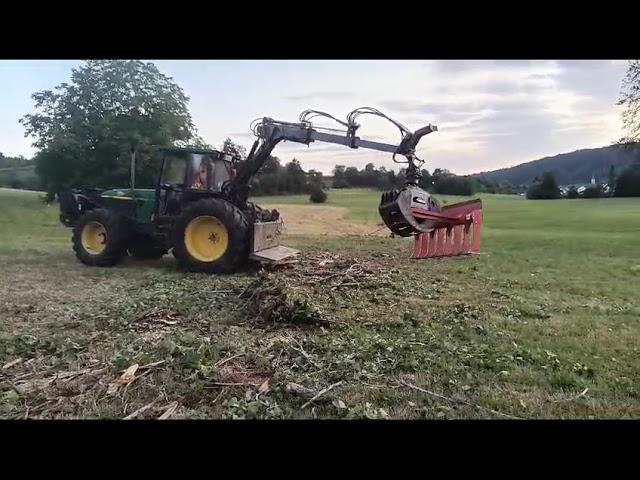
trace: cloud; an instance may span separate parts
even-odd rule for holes
[[[622,80],[627,67],[627,62],[615,62],[603,60],[595,61],[566,61],[561,64],[562,69],[557,78],[560,87],[578,93],[590,96],[596,101],[607,99],[606,101],[610,103],[610,99],[617,99],[619,94]]]
[[[459,73],[486,69],[505,68],[522,67],[526,68],[532,63],[528,60],[443,60],[434,62],[436,72],[447,74],[452,73]]]
[[[619,136],[619,118],[615,105],[621,80],[626,69],[626,62],[613,61],[462,60],[403,62],[398,61],[311,63],[317,70],[305,73],[303,64],[282,74],[284,78],[271,78],[271,98],[285,98],[290,101],[259,108],[275,118],[297,120],[298,106],[313,106],[343,118],[345,113],[357,106],[366,105],[378,108],[412,130],[432,122],[440,129],[422,140],[417,153],[428,161],[426,168],[447,168],[458,173],[468,173],[505,166],[579,148],[605,145]],[[397,169],[389,154],[315,143],[310,146],[283,143],[273,152],[286,162],[295,155],[306,167],[330,172],[337,161],[350,165],[363,166],[372,159],[374,164]],[[358,133],[361,138],[396,144],[400,137],[396,128],[382,119],[368,116],[360,118],[362,126]]]
[[[515,60],[471,60],[377,61],[169,61],[157,62],[163,73],[176,79],[191,99],[190,108],[200,133],[210,144],[219,145],[228,136],[249,148],[254,138],[248,127],[252,119],[265,115],[295,122],[301,110],[312,106],[341,118],[355,107],[367,105],[378,108],[412,130],[430,123],[437,125],[440,130],[422,139],[418,153],[428,161],[426,168],[448,168],[457,173],[467,173],[510,165],[574,149],[606,145],[620,136],[619,107],[615,106],[627,64],[624,60],[565,61]],[[54,62],[37,62],[37,76],[31,65],[17,65],[0,78],[5,93],[0,114],[0,142],[6,150],[17,154],[31,151],[16,120],[33,106],[28,94],[67,80],[70,73],[67,65],[61,71]],[[338,160],[347,165],[362,166],[371,161],[378,166],[395,167],[389,154],[315,143],[308,147],[299,144],[283,143],[273,152],[285,162],[296,156],[305,166],[329,172]],[[366,115],[360,118],[362,126],[358,133],[361,138],[396,144],[400,135],[395,127],[382,119]],[[337,126],[326,120],[326,126]]]

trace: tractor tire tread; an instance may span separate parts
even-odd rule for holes
[[[120,262],[126,255],[126,245],[130,230],[125,218],[111,211],[101,208],[97,208],[88,211],[79,218],[73,229],[72,241],[73,249],[77,258],[84,264],[90,266],[108,267],[113,266]],[[107,237],[108,241],[103,252],[97,255],[88,254],[82,245],[81,236],[82,231],[85,225],[92,220],[101,223],[107,231]]]
[[[173,254],[178,260],[180,267],[190,272],[219,273],[232,273],[238,270],[248,259],[249,249],[250,226],[245,216],[240,209],[224,199],[200,199],[185,208],[174,224],[172,235]],[[207,215],[217,217],[226,226],[229,237],[229,244],[227,250],[220,259],[211,262],[204,262],[196,260],[188,253],[184,239],[185,230],[190,221],[194,218]]]

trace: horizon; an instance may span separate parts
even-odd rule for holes
[[[151,61],[179,85],[190,99],[189,108],[198,133],[211,145],[219,146],[227,136],[249,149],[253,139],[248,126],[254,118],[265,116],[294,122],[301,111],[310,108],[326,111],[340,118],[357,106],[373,106],[413,130],[429,123],[437,125],[439,130],[423,139],[416,153],[425,160],[424,168],[431,171],[439,167],[463,175],[508,168],[547,157],[579,150],[605,147],[621,137],[620,107],[616,105],[627,64],[626,60],[540,61],[513,60],[371,61],[242,61],[163,61]],[[0,62],[0,150],[4,155],[31,158],[35,152],[18,119],[35,109],[31,95],[69,80],[72,68],[78,67],[83,61],[6,61]],[[314,169],[330,175],[336,164],[362,168],[368,163],[398,171],[389,154],[330,145],[280,144],[274,153],[284,164],[296,157],[305,170]],[[396,144],[399,139],[395,127],[371,116],[364,118],[359,137]]]

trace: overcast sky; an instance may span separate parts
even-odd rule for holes
[[[627,62],[619,60],[576,61],[267,61],[153,61],[162,72],[174,78],[190,98],[190,109],[199,132],[207,142],[217,146],[228,136],[249,148],[253,140],[248,125],[257,117],[268,116],[281,120],[296,121],[300,112],[306,109],[324,110],[341,119],[354,108],[368,106],[376,107],[413,130],[429,123],[438,125],[439,131],[423,138],[417,152],[429,170],[440,167],[462,174],[510,166],[554,154],[607,145],[621,136],[619,110],[616,103]],[[32,93],[69,80],[71,71],[81,61],[0,61],[0,151],[6,155],[32,155],[34,151],[17,119],[33,110]],[[285,162],[296,156],[306,170],[312,168],[329,173],[335,164],[362,167],[369,162],[389,168],[396,167],[388,154],[319,144],[312,145],[280,144],[274,153]],[[362,138],[397,143],[399,136],[396,128],[375,117],[363,116],[359,133]]]

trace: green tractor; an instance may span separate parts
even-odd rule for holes
[[[73,248],[78,259],[88,266],[113,266],[128,255],[140,258],[159,258],[171,250],[182,268],[190,271],[214,273],[233,272],[250,260],[266,263],[281,261],[297,254],[296,250],[280,245],[283,223],[277,211],[264,209],[248,201],[251,181],[264,165],[276,145],[283,141],[305,144],[320,142],[342,145],[354,149],[363,148],[392,153],[394,162],[406,164],[406,184],[401,190],[383,194],[379,210],[384,222],[395,235],[408,236],[433,230],[434,219],[423,220],[415,218],[414,211],[438,212],[439,208],[418,185],[421,161],[415,154],[415,148],[422,137],[438,129],[430,124],[414,132],[375,109],[364,107],[349,112],[346,123],[324,112],[309,110],[302,112],[298,122],[287,122],[265,117],[252,124],[253,133],[257,138],[244,161],[235,152],[178,148],[166,148],[156,150],[161,157],[161,171],[154,189],[135,188],[135,150],[131,159],[131,184],[129,188],[101,190],[97,189],[81,189],[59,193],[61,223],[73,229]],[[400,129],[402,139],[397,145],[365,140],[356,135],[359,125],[355,119],[361,115],[374,115],[384,118]],[[323,117],[337,122],[347,130],[313,126],[310,119],[315,117]],[[407,160],[395,160],[397,156]]]
[[[214,150],[163,148],[156,151],[161,161],[161,171],[155,189],[130,188],[116,189],[78,189],[60,193],[60,219],[63,224],[73,228],[73,248],[77,257],[82,263],[92,266],[113,266],[128,255],[144,259],[157,259],[171,251],[184,269],[197,272],[226,273],[235,271],[250,258],[266,262],[282,260],[298,252],[278,244],[284,226],[277,211],[263,209],[246,200],[234,203],[231,199],[233,192],[225,187],[230,185],[242,162],[237,156]],[[135,168],[135,153],[132,157],[132,172]],[[132,186],[136,183],[132,173]]]

